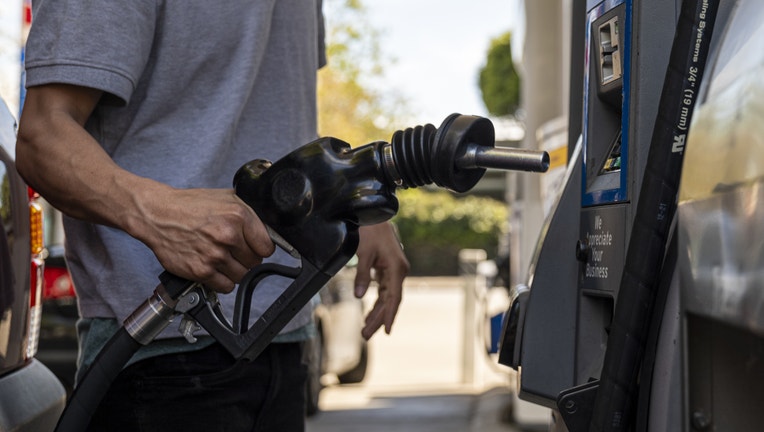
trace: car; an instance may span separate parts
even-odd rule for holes
[[[66,403],[66,394],[63,386],[52,372],[34,357],[38,344],[44,249],[42,239],[42,211],[37,202],[38,196],[27,187],[16,171],[14,162],[17,124],[5,102],[0,98],[0,218],[2,225],[0,232],[0,431],[42,431],[53,430]]]
[[[361,335],[361,329],[365,320],[363,307],[363,303],[354,294],[354,282],[356,270],[357,258],[354,257],[350,262],[337,273],[319,293],[321,300],[316,307],[314,314],[317,328],[325,356],[322,361],[322,374],[334,374],[340,384],[353,384],[362,382],[366,374],[368,362],[368,346],[366,341]]]
[[[308,378],[306,392],[308,417],[319,412],[319,396],[325,382],[336,382],[340,384],[354,384],[362,382],[365,377],[368,366],[369,350],[367,342],[360,334],[365,318],[363,302],[354,296],[354,281],[356,270],[357,258],[353,257],[319,292],[319,298],[314,310],[314,320],[316,328],[316,335],[307,341],[304,353],[306,357],[304,361],[308,366]]]

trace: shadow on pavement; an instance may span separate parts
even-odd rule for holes
[[[390,395],[378,394],[359,402],[359,406],[321,411],[307,422],[306,432],[378,432],[393,430],[407,432],[469,432],[473,431],[492,432],[518,432],[522,430],[510,423],[511,397],[504,389],[494,389],[480,394],[460,393],[416,395]]]

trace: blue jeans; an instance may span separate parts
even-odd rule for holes
[[[255,361],[235,361],[218,343],[201,350],[187,353],[165,355],[144,360],[127,367],[117,378],[95,413],[88,431],[205,431],[304,432],[306,367],[302,362],[302,348],[300,343],[271,343]]]

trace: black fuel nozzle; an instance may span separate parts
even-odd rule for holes
[[[375,224],[389,219],[397,213],[398,203],[395,193],[396,188],[411,188],[434,183],[457,192],[464,192],[472,188],[489,168],[543,172],[549,167],[548,153],[494,148],[494,131],[492,123],[485,118],[453,114],[437,129],[430,124],[396,132],[389,143],[378,141],[355,148],[336,138],[322,138],[302,146],[277,161],[254,160],[239,168],[233,182],[236,194],[255,211],[267,228],[274,243],[301,260],[299,268],[265,263],[252,269],[240,284],[232,324],[226,324],[207,303],[187,311],[236,358],[253,359],[330,278],[350,260],[357,250],[360,226]],[[249,311],[253,292],[261,281],[271,275],[293,279],[282,294],[250,328]]]
[[[358,247],[360,226],[375,224],[389,219],[397,213],[398,205],[394,190],[434,184],[458,192],[464,192],[472,188],[489,168],[543,172],[549,167],[548,153],[505,148],[495,149],[493,124],[486,118],[452,114],[437,128],[429,124],[396,132],[389,143],[378,141],[355,148],[336,138],[322,138],[302,146],[277,161],[253,160],[242,166],[234,176],[233,184],[236,194],[255,211],[267,228],[272,240],[282,249],[301,261],[298,268],[266,263],[253,268],[239,284],[233,322],[228,323],[222,318],[214,297],[195,303],[195,307],[174,309],[192,317],[237,358],[253,359],[330,278],[352,258]],[[253,292],[261,281],[273,275],[293,280],[282,294],[253,325],[248,326]],[[166,274],[162,284],[174,303],[185,304],[179,297],[207,296],[206,289]],[[141,329],[148,326],[130,326]]]
[[[298,149],[273,164],[267,161],[255,160],[244,165],[237,173],[234,179],[235,192],[256,211],[263,221],[277,232],[289,238],[289,230],[305,231],[298,227],[316,215],[328,220],[334,220],[364,225],[376,223],[389,219],[397,212],[398,205],[394,193],[396,188],[412,188],[432,184],[457,192],[467,192],[484,176],[486,168],[540,172],[545,172],[549,165],[549,156],[546,152],[507,148],[496,148],[493,124],[488,119],[475,116],[452,114],[437,128],[429,124],[395,132],[389,142],[375,142],[354,149],[348,144],[334,138],[321,138]]]

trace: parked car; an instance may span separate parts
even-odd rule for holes
[[[37,348],[40,315],[44,249],[42,239],[42,213],[37,201],[37,195],[30,191],[15,170],[16,121],[4,102],[0,99],[0,220],[2,224],[0,231],[0,431],[45,431],[53,429],[65,405],[66,395],[63,386],[51,371],[34,358]]]
[[[365,377],[368,360],[368,347],[360,332],[364,322],[363,302],[353,295],[355,271],[355,261],[351,260],[320,292],[316,299],[315,314],[316,336],[306,343],[304,359],[309,369],[308,385],[306,391],[308,403],[307,413],[311,415],[317,413],[319,394],[322,388],[322,378],[335,379],[341,384],[360,383]],[[66,267],[63,251],[63,232],[60,213],[43,201],[46,231],[45,243],[48,251],[44,275],[42,319],[40,335],[40,347],[37,358],[53,371],[69,391],[73,388],[78,346],[75,326],[78,318],[75,290]]]
[[[333,277],[319,292],[320,300],[316,306],[314,316],[317,333],[306,345],[305,353],[309,370],[307,388],[307,415],[314,415],[319,410],[319,395],[325,381],[335,380],[340,384],[353,384],[362,382],[366,375],[368,364],[368,345],[360,332],[365,319],[362,301],[354,296],[354,283],[356,264],[356,259],[354,258]]]

